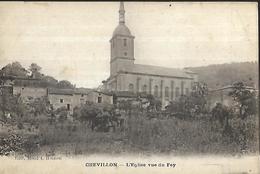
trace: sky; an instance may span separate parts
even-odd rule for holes
[[[42,67],[42,73],[52,76],[59,80],[67,79],[78,87],[97,87],[101,82],[109,77],[110,65],[110,41],[114,29],[118,24],[118,18],[119,2],[20,2],[0,2],[0,68],[11,62],[18,61],[27,69],[31,63],[36,63]],[[188,2],[125,2],[126,23],[135,39],[135,63],[176,68],[190,67],[235,62],[258,61],[258,46],[257,3],[233,2],[207,2],[202,3]]]

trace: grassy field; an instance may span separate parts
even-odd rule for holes
[[[16,127],[0,129],[1,130],[6,130],[1,132],[1,137],[5,137],[11,134],[17,134],[28,140],[26,151],[32,154],[42,154],[47,153],[51,154],[74,155],[103,154],[148,154],[173,154],[177,155],[194,154],[229,154],[248,153],[253,154],[257,152],[258,145],[256,127],[256,123],[253,118],[246,121],[246,135],[241,137],[241,134],[235,129],[228,135],[224,134],[218,122],[213,122],[208,119],[183,120],[178,118],[152,119],[137,114],[128,118],[126,124],[123,128],[119,128],[114,132],[100,132],[92,131],[88,125],[78,122],[71,122],[67,121],[63,123],[50,124],[46,121],[42,121],[39,125],[38,129],[30,129],[25,126],[21,130]],[[239,125],[235,120],[231,123],[234,127]],[[242,143],[245,142],[246,146]]]
[[[79,154],[94,154],[98,153],[119,154],[129,153],[156,154],[154,153],[163,154],[193,154],[203,154],[207,153],[218,154],[232,154],[241,153],[245,151],[248,153],[255,153],[257,150],[257,136],[255,124],[252,120],[247,122],[248,127],[246,143],[247,143],[247,149],[242,149],[239,132],[235,131],[228,135],[223,134],[219,124],[216,122],[212,122],[208,119],[188,120],[181,120],[177,118],[163,119],[150,119],[140,116],[132,116],[128,120],[124,129],[118,129],[114,132],[95,132],[85,125],[80,123],[67,123],[55,125],[41,124],[38,136],[41,146],[40,151],[46,151],[46,149],[54,150],[57,153],[78,155]]]

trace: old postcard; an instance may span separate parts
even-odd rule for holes
[[[81,174],[102,173],[120,173],[219,174],[260,174],[259,143],[259,117],[258,106],[259,102],[258,33],[258,4],[253,2],[127,2],[0,2],[0,174],[24,174],[54,174],[77,173]]]

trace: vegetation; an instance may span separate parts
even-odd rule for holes
[[[19,62],[13,62],[3,67],[0,71],[0,76],[10,76],[23,78],[25,78],[23,79],[16,79],[14,83],[18,85],[28,85],[33,86],[48,87],[67,88],[75,88],[75,85],[71,84],[71,82],[64,80],[59,81],[54,78],[55,77],[45,75],[41,73],[42,68],[38,65],[36,63],[32,63],[29,67],[28,69],[24,68]],[[34,79],[37,81],[25,81],[23,80],[26,79]]]
[[[239,109],[239,116],[243,119],[251,115],[253,115],[257,113],[257,108],[256,93],[255,91],[251,91],[248,89],[246,89],[246,87],[244,83],[240,82],[237,82],[233,84],[233,88],[235,88],[228,94],[233,97],[234,101],[238,102],[237,103],[236,107]]]
[[[202,153],[227,154],[250,153],[256,153],[258,148],[257,139],[257,126],[258,100],[256,92],[246,87],[247,83],[238,82],[233,83],[233,87],[229,95],[234,100],[234,105],[226,106],[221,103],[217,103],[215,107],[210,110],[208,106],[208,84],[200,82],[195,84],[193,89],[189,95],[182,95],[177,100],[173,101],[163,111],[161,102],[151,95],[144,100],[139,97],[128,100],[123,100],[113,105],[95,104],[90,102],[74,108],[72,116],[65,107],[56,109],[51,107],[46,97],[31,99],[24,102],[19,95],[11,95],[2,88],[0,90],[0,155],[10,155],[14,153],[19,153],[29,155],[42,152],[46,152],[46,148],[50,150],[49,156],[57,153],[76,154],[103,153],[167,153],[181,154]],[[60,88],[75,88],[72,84],[67,81],[58,81],[50,76],[46,76],[40,73],[41,69],[37,64],[32,64],[27,71],[17,62],[8,65],[1,70],[1,74],[30,78],[39,78],[41,83]]]
[[[245,83],[245,85],[252,86],[257,85],[259,76],[258,75],[258,63],[256,62],[243,62],[239,63],[229,63],[223,64],[211,65],[200,67],[189,67],[190,70],[198,73],[199,79],[199,81],[202,81],[208,84],[208,87],[213,89],[232,84],[232,83],[237,81],[241,81]]]
[[[196,115],[205,114],[208,112],[207,109],[207,100],[206,98],[208,93],[208,89],[206,84],[201,82],[197,82],[193,84],[193,89],[190,94],[191,95],[185,96],[187,95],[181,95],[178,100],[172,101],[170,103],[166,108],[166,111],[178,117],[183,119],[187,118],[191,118],[195,116]]]

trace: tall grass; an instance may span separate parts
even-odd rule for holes
[[[194,153],[198,154],[199,153],[224,153],[231,154],[240,153],[243,149],[240,141],[236,138],[234,139],[235,136],[239,136],[239,129],[233,129],[232,133],[228,135],[224,134],[222,129],[219,126],[217,122],[212,122],[208,119],[188,120],[181,120],[177,118],[165,119],[155,119],[149,120],[144,117],[136,116],[132,116],[128,121],[128,127],[127,132],[128,140],[132,147],[136,147],[136,150],[151,152],[166,153],[170,152],[183,154],[187,153],[189,154]],[[248,135],[246,135],[247,150],[251,152],[256,152],[257,148],[257,136],[256,129],[253,121],[246,124],[247,126],[247,131]]]

